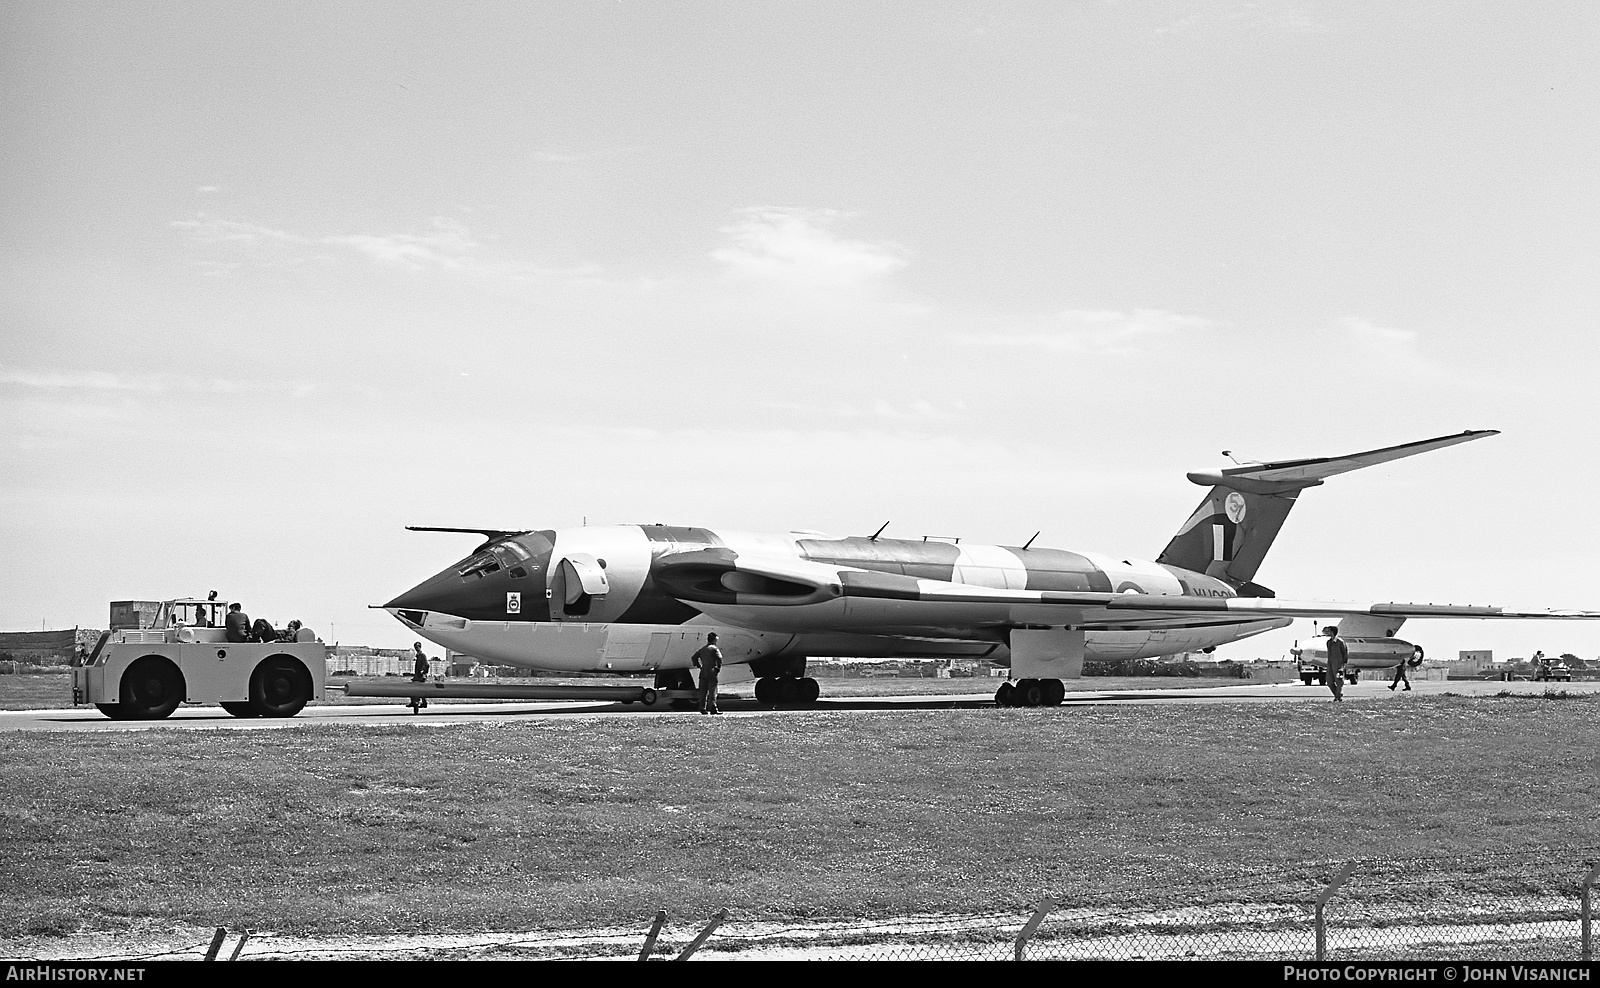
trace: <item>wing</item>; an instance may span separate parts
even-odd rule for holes
[[[946,582],[782,558],[751,557],[721,547],[677,555],[659,563],[655,576],[660,584],[678,598],[714,615],[742,624],[773,629],[797,629],[821,626],[915,633],[928,629],[988,627],[1165,628],[1200,627],[1297,617],[1336,618],[1346,617],[1597,620],[1600,610],[1509,610],[1496,606],[1376,602],[1294,601],[1284,599],[1015,590]]]

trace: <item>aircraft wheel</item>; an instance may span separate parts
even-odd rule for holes
[[[1002,683],[995,694],[995,702],[998,707],[1010,707],[1015,705],[1015,686],[1009,681]]]
[[[1021,701],[1021,705],[1029,707],[1037,707],[1045,704],[1045,688],[1042,681],[1033,679],[1025,679],[1017,686],[1017,695]]]
[[[801,688],[800,682],[797,678],[785,676],[777,679],[777,687],[779,702],[787,704],[794,703],[799,700]]]
[[[645,688],[642,692],[639,701],[644,707],[654,707],[658,700],[658,694],[653,688]]]
[[[771,704],[776,702],[774,687],[772,677],[762,677],[757,680],[754,689],[755,697],[758,703]]]
[[[1064,700],[1066,690],[1065,685],[1061,680],[1052,679],[1042,681],[1045,693],[1044,705],[1055,706],[1060,705]]]
[[[820,696],[820,686],[815,679],[807,677],[799,680],[799,702],[808,704],[816,702]]]
[[[186,694],[182,674],[171,661],[162,656],[152,655],[137,659],[124,674],[120,686],[121,705],[126,715],[125,719],[164,719],[177,709]]]
[[[239,718],[250,718],[258,715],[252,705],[248,702],[224,702],[219,705],[232,716]]]
[[[258,716],[277,717],[291,717],[298,713],[311,698],[313,690],[309,674],[299,662],[287,656],[268,657],[258,665],[251,678],[250,691],[250,703]]]

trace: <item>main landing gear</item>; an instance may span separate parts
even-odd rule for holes
[[[808,677],[778,676],[770,676],[757,679],[755,686],[755,696],[758,702],[771,705],[786,704],[812,704],[820,697],[820,687],[816,680]]]
[[[1065,687],[1061,680],[1053,679],[1023,679],[1018,681],[1002,683],[995,696],[996,705],[1002,707],[1031,707],[1060,705],[1064,701]]]

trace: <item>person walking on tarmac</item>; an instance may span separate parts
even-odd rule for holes
[[[1327,646],[1327,683],[1333,695],[1334,702],[1342,702],[1342,691],[1344,683],[1343,667],[1348,663],[1348,648],[1344,641],[1338,637],[1338,627],[1328,626],[1323,629],[1328,639]]]
[[[428,679],[430,670],[430,664],[420,642],[414,642],[414,670],[410,680],[415,683],[426,683]],[[414,714],[427,707],[427,700],[425,696],[412,696],[409,705],[413,710]]]
[[[718,674],[723,663],[722,653],[717,645],[718,633],[712,632],[707,635],[706,644],[696,651],[691,658],[692,665],[700,670],[699,686],[701,693],[701,714],[720,715],[721,711],[717,707],[717,684]]]
[[[1412,688],[1407,674],[1407,670],[1408,660],[1403,660],[1397,664],[1394,677],[1389,687],[1389,691],[1394,691],[1399,684],[1404,683],[1404,690],[1409,692]]]

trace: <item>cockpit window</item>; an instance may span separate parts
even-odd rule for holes
[[[521,563],[530,558],[530,554],[522,547],[514,542],[504,542],[491,547],[489,551],[493,554],[512,579],[523,578],[527,576],[527,570]]]
[[[458,568],[458,574],[464,579],[482,578],[503,569],[514,579],[528,576],[527,561],[532,560],[532,553],[515,541],[507,540],[488,547],[472,556]]]
[[[463,579],[476,578],[481,579],[489,574],[500,570],[501,566],[493,553],[486,551],[474,554],[458,569],[458,573]]]

